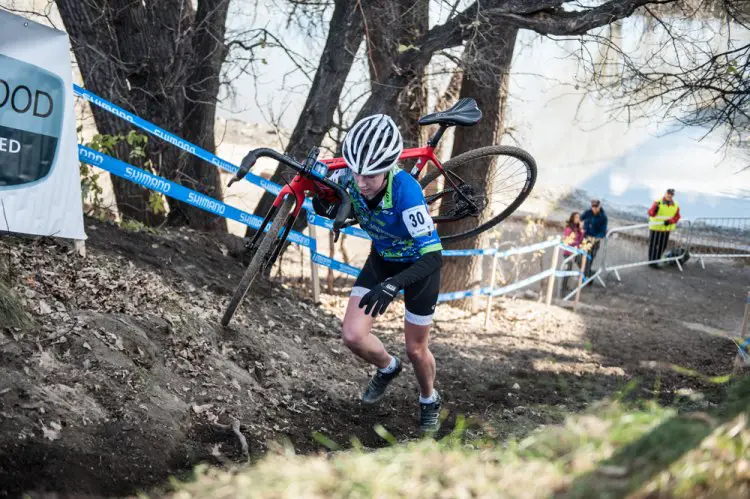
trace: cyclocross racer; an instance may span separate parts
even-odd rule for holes
[[[388,353],[380,340],[371,333],[375,318],[383,313],[402,289],[406,308],[404,328],[406,351],[413,366],[420,389],[420,429],[425,432],[435,432],[439,426],[441,398],[433,386],[436,374],[435,360],[428,347],[429,331],[439,292],[442,245],[431,217],[420,185],[411,175],[396,165],[403,148],[402,137],[395,123],[388,115],[378,114],[363,119],[355,124],[347,134],[342,149],[344,160],[349,168],[336,170],[330,177],[349,192],[354,213],[361,227],[373,239],[370,254],[352,289],[343,322],[342,333],[344,343],[354,354],[378,368],[362,397],[363,403],[374,404],[382,399],[389,384],[401,373],[401,359]],[[313,203],[317,214],[334,218],[337,205],[317,197]]]

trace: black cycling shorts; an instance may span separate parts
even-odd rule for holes
[[[438,297],[440,285],[440,269],[438,268],[434,273],[404,289],[404,298],[406,311],[405,320],[413,324],[426,326],[431,324]],[[351,292],[351,297],[359,297],[363,296],[376,285],[408,268],[413,262],[394,262],[385,260],[373,251],[369,256],[357,278]]]

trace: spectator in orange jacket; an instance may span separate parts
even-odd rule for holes
[[[650,218],[649,223],[650,234],[649,239],[649,266],[653,268],[659,268],[657,261],[661,259],[663,253],[667,247],[671,232],[676,228],[676,224],[680,219],[679,205],[674,199],[675,190],[670,188],[665,193],[662,199],[654,201],[648,212]]]

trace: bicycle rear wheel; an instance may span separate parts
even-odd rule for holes
[[[453,234],[440,236],[443,242],[454,242],[475,236],[493,227],[510,216],[519,207],[532,191],[536,180],[537,170],[536,163],[533,157],[522,149],[510,146],[490,146],[469,151],[452,158],[443,164],[443,169],[460,191],[478,208],[478,213],[460,196],[454,187],[437,168],[424,177],[420,182],[425,194],[431,216],[438,227],[448,227],[452,224],[468,217],[478,217],[481,221],[476,227],[464,228]]]
[[[262,272],[267,261],[271,254],[280,233],[287,221],[295,201],[294,196],[288,196],[282,203],[278,210],[268,231],[264,236],[258,248],[255,252],[250,262],[232,296],[228,306],[222,318],[221,323],[223,326],[227,326],[234,314],[237,308],[252,284],[254,278]]]

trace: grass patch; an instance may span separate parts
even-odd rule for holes
[[[29,316],[26,312],[20,300],[7,282],[0,277],[0,327],[17,328],[22,328],[30,326],[32,322]]]
[[[208,497],[231,498],[466,497],[547,497],[570,498],[643,497],[747,497],[750,492],[750,431],[748,427],[748,392],[750,381],[746,378],[733,383],[723,404],[711,411],[683,414],[652,402],[631,403],[616,401],[597,404],[583,414],[568,416],[562,424],[541,429],[520,440],[501,442],[486,439],[469,441],[461,428],[439,441],[427,440],[407,443],[372,452],[355,449],[312,456],[269,455],[251,467],[227,471],[204,467],[196,469],[195,479],[188,483],[173,482],[173,488],[167,495],[178,498]]]

